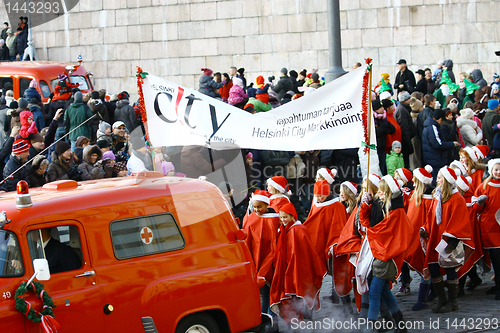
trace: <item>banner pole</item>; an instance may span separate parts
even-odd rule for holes
[[[369,71],[369,80],[368,101],[368,131],[367,136],[368,134],[368,139],[366,144],[370,146],[371,144],[371,133],[372,113],[371,95],[372,87],[372,66],[370,66]],[[371,148],[368,149],[367,177],[371,173],[369,172],[370,166],[370,156]]]

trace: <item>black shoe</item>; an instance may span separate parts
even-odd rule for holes
[[[472,280],[471,278],[469,285],[467,289],[468,291],[472,291],[483,282],[482,281],[480,278],[479,278]]]
[[[496,285],[492,287],[487,290],[486,293],[487,295],[491,295],[495,294],[500,291],[500,288]]]

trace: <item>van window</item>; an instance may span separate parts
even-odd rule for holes
[[[13,79],[9,77],[0,77],[0,82],[1,88],[4,88],[6,83],[10,83],[11,86],[10,89],[6,89],[9,90],[13,90]]]
[[[51,93],[50,89],[46,81],[42,80],[40,82],[40,86],[42,93],[43,97],[49,97]]]
[[[24,268],[20,249],[17,237],[14,233],[4,230],[0,230],[0,278],[7,277],[18,276],[22,276],[24,273]]]
[[[35,259],[46,258],[48,262],[51,274],[74,270],[81,268],[84,261],[81,246],[80,236],[77,227],[73,225],[64,225],[55,227],[39,229],[28,232],[27,237],[32,262]]]
[[[89,88],[86,80],[84,76],[76,76],[70,75],[69,78],[70,78],[70,82],[74,84],[76,83],[80,84],[79,90],[88,90]]]
[[[24,95],[25,90],[29,88],[29,85],[32,80],[31,78],[20,78],[19,81],[19,96],[23,97]]]
[[[124,259],[180,249],[185,246],[185,241],[172,214],[169,213],[156,215],[146,216],[111,222],[110,228],[115,256],[119,259]]]

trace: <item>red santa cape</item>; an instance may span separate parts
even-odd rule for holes
[[[475,192],[475,196],[478,197],[483,194],[487,196],[487,199],[483,208],[479,216],[479,224],[483,248],[488,249],[500,248],[500,179],[492,179],[486,186],[485,190],[483,184],[479,185]]]
[[[331,246],[336,243],[345,224],[347,219],[347,214],[344,205],[336,198],[320,203],[316,202],[312,204],[308,218],[303,224],[309,234],[313,247],[325,266],[325,269],[328,265],[327,254]]]
[[[470,176],[472,179],[472,183],[470,184],[470,188],[473,194],[474,193],[477,189],[482,183],[483,182],[484,170],[472,170]]]
[[[426,264],[438,262],[439,254],[435,249],[442,239],[447,240],[449,236],[460,240],[464,243],[466,250],[466,259],[468,254],[471,254],[474,248],[474,244],[472,238],[472,230],[466,203],[464,199],[455,188],[451,197],[447,202],[442,204],[441,222],[438,226],[436,218],[436,211],[438,204],[438,198],[434,199],[429,209],[428,214],[424,228],[427,232],[429,236],[428,241],[426,259]]]
[[[279,215],[276,213],[267,213],[260,216],[253,212],[246,221],[244,229],[247,233],[246,241],[252,256],[257,272],[257,276],[266,278],[266,283],[271,284],[273,273],[273,264],[277,239],[277,231],[275,226],[279,221]]]
[[[421,239],[419,233],[421,227],[425,225],[428,210],[432,203],[434,197],[430,194],[424,194],[422,197],[421,202],[419,206],[416,205],[416,199],[409,201],[407,216],[408,217],[411,229],[410,240],[410,244],[405,254],[405,260],[412,269],[417,271],[421,274],[428,278],[429,274],[428,268],[426,264],[424,250],[422,246],[424,240]]]
[[[275,270],[270,292],[270,297],[271,309],[282,316],[286,312],[282,307],[287,304],[285,301],[295,296],[303,299],[310,310],[314,307],[318,310],[320,306],[319,299],[319,293],[322,283],[324,273],[326,269],[314,250],[308,233],[304,226],[298,221],[285,227],[281,225],[278,231],[278,242],[275,257]],[[280,311],[276,311],[277,306]]]
[[[411,227],[407,216],[403,208],[397,208],[390,211],[381,222],[372,227],[370,225],[370,221],[371,205],[363,203],[360,209],[360,222],[367,228],[366,235],[374,258],[384,261],[394,260],[399,273],[404,260],[404,254],[410,243]]]
[[[282,194],[275,194],[270,197],[270,203],[269,208],[273,208],[277,213],[281,208],[283,206],[290,202],[289,198],[286,195]]]

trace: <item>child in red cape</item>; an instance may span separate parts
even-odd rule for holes
[[[372,322],[377,321],[382,298],[390,311],[395,321],[396,332],[407,332],[407,329],[399,329],[399,323],[403,321],[403,316],[398,306],[397,302],[390,289],[390,283],[395,281],[402,265],[404,260],[404,253],[409,245],[411,231],[409,221],[404,210],[404,204],[398,181],[389,174],[380,179],[379,188],[374,201],[369,193],[363,195],[360,210],[360,221],[366,228],[366,236],[373,258],[371,273],[372,277],[369,290],[369,300],[368,319]]]
[[[457,179],[456,185],[459,192],[465,199],[470,216],[470,221],[473,233],[473,241],[475,245],[475,249],[471,256],[457,272],[459,280],[459,287],[458,296],[465,295],[464,288],[466,281],[468,275],[471,281],[468,290],[471,291],[475,289],[482,281],[477,273],[476,263],[483,257],[484,253],[481,243],[481,235],[479,223],[476,217],[482,207],[476,204],[478,202],[472,202],[473,193],[471,187],[472,181],[472,177],[465,177],[461,174]]]
[[[290,202],[289,197],[287,197],[291,194],[288,188],[288,182],[286,178],[282,176],[274,176],[267,180],[267,191],[273,195],[270,198],[270,208],[274,209],[277,212],[279,212],[280,208],[284,205]]]
[[[482,159],[486,157],[489,151],[488,146],[482,145],[477,146],[469,147],[462,148],[459,153],[460,157],[460,161],[465,167],[467,174],[463,174],[463,176],[470,176],[472,179],[471,189],[474,194],[476,190],[479,187],[483,180],[484,173],[486,166],[482,163]]]
[[[421,227],[425,224],[428,210],[432,203],[433,198],[432,193],[433,188],[431,185],[433,179],[432,174],[432,167],[428,165],[423,168],[415,169],[413,173],[413,183],[415,187],[409,200],[407,215],[409,219],[411,229],[410,244],[405,254],[405,261],[411,268],[419,273],[421,277],[417,302],[412,308],[413,312],[428,308],[427,300],[427,296],[430,286],[430,275],[425,260],[425,254],[421,242],[419,231]]]
[[[330,190],[330,185],[328,181],[323,180],[315,183],[314,188],[314,197],[308,217],[303,224],[309,233],[313,247],[323,263],[325,268],[330,267],[329,273],[332,274],[331,262],[326,259],[330,248],[337,243],[338,239],[347,220],[347,213],[345,208],[338,198],[334,198]],[[332,289],[331,299],[334,303],[338,303],[339,299],[336,293],[333,284]]]
[[[271,287],[271,310],[285,320],[289,326],[293,319],[303,320],[305,312],[311,311],[312,309],[319,310],[320,306],[319,299],[319,293],[322,283],[325,268],[313,248],[307,230],[298,220],[296,210],[291,202],[281,207],[280,214],[281,225],[278,231],[278,240],[274,264],[276,265]]]
[[[442,167],[439,172],[436,180],[437,186],[434,192],[434,198],[428,212],[426,223],[420,230],[420,235],[423,239],[427,239],[426,261],[431,275],[432,282],[438,296],[438,302],[432,311],[436,313],[444,313],[458,310],[457,298],[458,290],[458,276],[456,271],[456,267],[461,265],[457,259],[457,263],[444,264],[443,258],[449,260],[455,256],[453,252],[457,247],[461,241],[464,246],[464,252],[466,247],[473,250],[474,246],[472,239],[472,230],[465,200],[454,186],[457,178],[455,171],[447,167]],[[445,285],[441,271],[442,267],[446,273],[449,291],[447,299],[445,292]]]
[[[500,159],[496,158],[488,161],[488,170],[490,175],[476,190],[475,195],[478,199],[478,204],[483,207],[479,217],[479,222],[481,229],[481,235],[483,248],[488,251],[495,274],[495,286],[487,290],[487,294],[496,294],[495,299],[500,301],[500,226],[499,222],[500,218]]]
[[[260,288],[261,298],[261,313],[269,313],[269,294],[273,273],[273,263],[277,238],[277,230],[276,225],[279,225],[279,215],[271,209],[268,209],[270,193],[266,191],[256,190],[252,198],[252,203],[254,210],[245,221],[244,229],[247,233],[246,241],[252,256],[257,272],[257,276],[265,278],[266,282],[264,286]]]

